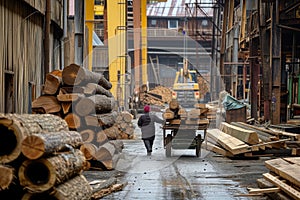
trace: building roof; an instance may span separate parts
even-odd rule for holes
[[[213,16],[213,10],[212,6],[213,6],[212,0],[168,0],[165,2],[151,3],[147,5],[147,16],[160,17],[196,17],[196,13],[198,18],[199,17]],[[197,12],[196,12],[196,8],[195,3],[197,2],[201,9],[198,9]],[[190,8],[191,9],[186,9],[186,8]]]

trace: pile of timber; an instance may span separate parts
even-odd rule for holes
[[[269,172],[263,174],[263,178],[257,179],[257,183],[259,188],[248,188],[249,192],[249,195],[257,196],[258,195],[266,195],[272,199],[283,199],[287,200],[291,199],[295,199],[300,200],[300,175],[299,171],[300,167],[300,157],[287,157],[285,158],[279,158],[265,161],[265,165],[269,170]]]
[[[250,157],[273,156],[300,156],[300,145],[299,147],[300,136],[297,134],[282,132],[283,131],[270,130],[265,128],[247,124],[243,122],[233,122],[229,124],[225,122],[222,122],[219,129],[212,129],[207,131],[206,140],[205,145],[207,150],[210,150],[216,153],[229,157]]]
[[[139,98],[142,105],[155,105],[160,107],[164,107],[165,103],[162,99],[162,96],[148,92],[140,92],[139,94]]]
[[[25,114],[21,115],[15,114],[0,114],[0,129],[1,133],[0,146],[0,196],[12,199],[56,199],[60,200],[71,199],[90,199],[92,195],[92,190],[89,184],[85,178],[81,173],[84,168],[86,161],[84,155],[78,148],[83,144],[81,136],[77,131],[70,131],[65,121],[57,116],[49,114]]]
[[[172,90],[169,88],[162,86],[158,86],[154,88],[149,91],[150,94],[156,94],[161,96],[162,97],[162,101],[166,103],[169,103],[172,99]]]
[[[115,99],[110,91],[112,85],[102,74],[93,72],[76,64],[70,64],[61,71],[59,70],[55,70],[46,75],[46,78],[43,89],[43,94],[32,102],[32,112],[38,114],[54,114],[63,118],[67,123],[70,130],[74,130],[79,132],[86,136],[89,135],[97,135],[102,130],[112,127],[115,123],[115,119],[118,114],[115,110]],[[127,139],[130,138],[120,131],[116,133],[116,137],[111,139],[120,138],[119,133]],[[133,135],[130,131],[128,134]]]
[[[171,125],[188,125],[203,126],[205,127],[209,125],[209,121],[207,117],[208,108],[206,108],[205,104],[196,104],[195,107],[197,107],[188,111],[180,105],[178,101],[174,99],[173,99],[169,102],[169,106],[165,111],[162,116],[166,121],[166,124]]]

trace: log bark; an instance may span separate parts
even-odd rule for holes
[[[88,83],[84,88],[84,94],[89,95],[93,95],[97,94],[106,95],[108,97],[113,97],[112,93],[108,90],[107,90],[103,87],[97,84],[93,83]]]
[[[113,145],[115,148],[115,153],[121,153],[124,147],[124,143],[120,140],[110,140],[109,143]]]
[[[55,186],[63,183],[69,179],[75,176],[81,172],[86,161],[84,156],[80,150],[75,149],[74,152],[60,154],[56,156],[45,159],[44,158],[36,160],[25,160],[19,169],[19,173],[20,184],[28,190],[32,192],[43,192],[48,190]]]
[[[81,136],[78,132],[72,131],[63,131],[59,132],[53,132],[45,134],[36,134],[28,136],[23,140],[21,150],[24,155],[29,159],[37,159],[41,157],[46,154],[48,154],[59,151],[68,149],[69,148],[75,148],[81,145],[83,141]]]
[[[12,182],[13,182],[14,176],[14,170],[13,168],[8,166],[0,165],[0,191],[3,190],[4,190],[8,189]]]
[[[99,146],[98,150],[96,152],[95,156],[96,160],[101,161],[112,160],[113,155],[115,154],[116,150],[115,146],[113,144],[106,142],[108,143],[102,144],[104,145]]]
[[[57,113],[61,111],[61,106],[56,97],[54,96],[40,96],[32,102],[32,111],[37,114],[40,114]]]
[[[80,133],[81,136],[84,143],[90,143],[94,141],[95,136],[95,132],[91,129],[84,129],[86,130],[82,130]]]
[[[48,73],[46,76],[46,78],[43,90],[44,94],[53,95],[55,95],[58,91],[62,83],[62,81],[61,77],[59,77],[55,75]]]
[[[0,116],[0,130],[1,134],[0,139],[0,163],[8,163],[16,159],[20,155],[21,151],[21,143],[25,137],[34,134],[53,132],[65,131],[69,130],[67,123],[62,119],[58,116],[50,114],[36,115],[38,114],[8,114]]]
[[[77,129],[81,127],[81,121],[79,116],[74,113],[71,113],[67,114],[64,118],[64,119],[67,123],[69,128],[72,129]]]
[[[58,95],[57,96],[58,101],[63,102],[74,102],[79,100],[79,99],[84,97],[84,95],[82,94],[77,93],[73,93],[63,94],[61,93]]]
[[[113,126],[103,130],[105,134],[106,134],[109,139],[116,139],[119,133],[119,129],[118,129],[117,125],[115,125]]]
[[[122,111],[120,114],[124,122],[129,123],[131,123],[133,119],[132,113],[131,115],[130,113],[126,111]]]
[[[96,83],[100,85],[106,89],[111,89],[112,87],[112,85],[102,74],[93,72],[88,70],[88,69],[81,67],[80,66],[75,64],[72,64],[64,68],[62,73],[63,83],[69,85],[84,85],[88,83]]]
[[[75,109],[76,113],[77,113],[81,116],[86,116],[90,114],[97,114],[108,113],[112,111],[114,107],[115,103],[114,98],[107,97],[104,95],[95,95],[89,97],[83,98],[76,104]]]
[[[95,158],[95,155],[98,148],[94,144],[90,143],[85,143],[80,147],[81,153],[82,151],[84,155],[86,159],[86,160],[90,160]]]
[[[102,160],[101,163],[105,166],[105,170],[111,170],[115,169],[118,162],[120,158],[120,155],[118,154],[114,154],[111,160]]]
[[[87,125],[94,126],[112,126],[115,122],[115,120],[117,116],[117,112],[113,111],[109,113],[108,113],[93,115],[91,115],[85,116],[85,122]]]
[[[90,200],[92,196],[92,189],[85,177],[82,175],[78,175],[62,184],[57,187],[56,186],[55,192],[53,196],[58,200],[73,200],[77,199],[84,200]]]

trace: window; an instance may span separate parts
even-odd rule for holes
[[[151,25],[155,26],[156,24],[156,20],[154,19],[151,20]]]
[[[208,25],[208,21],[206,20],[202,20],[202,26],[207,26]]]
[[[177,29],[178,27],[178,20],[168,20],[168,28],[171,29]]]

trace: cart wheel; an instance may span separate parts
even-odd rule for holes
[[[171,155],[171,150],[172,142],[172,138],[171,134],[168,134],[166,138],[166,157],[170,157]]]
[[[202,140],[201,139],[201,135],[199,135],[201,134],[197,135],[196,142],[196,155],[198,158],[201,154],[201,146]]]

